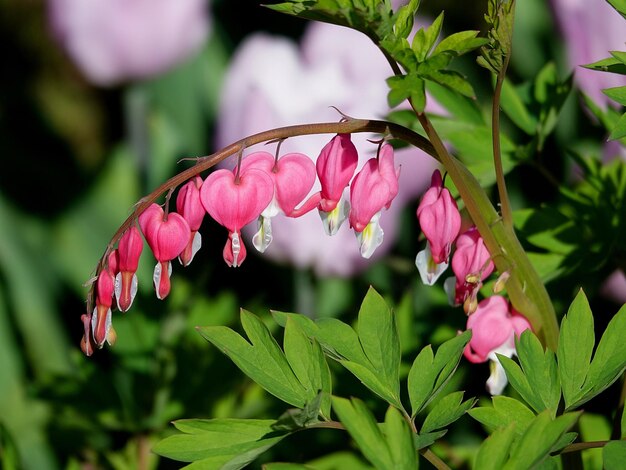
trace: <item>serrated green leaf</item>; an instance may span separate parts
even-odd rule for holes
[[[283,353],[261,320],[252,314],[242,310],[241,321],[252,343],[248,343],[244,338],[229,328],[221,326],[197,327],[199,333],[226,355],[247,375],[270,393],[282,400],[301,409],[307,401],[306,391],[300,383],[291,369]]]
[[[239,466],[232,464],[229,468],[241,468],[251,461],[257,456],[284,438],[288,434],[275,432],[271,427],[274,420],[215,419],[213,420],[182,420],[174,422],[175,427],[185,434],[179,434],[168,437],[157,443],[153,450],[158,454],[175,460],[187,462],[201,461],[208,458],[217,459],[223,464],[229,461],[246,462]],[[220,466],[215,468],[224,468]]]
[[[464,392],[454,392],[440,399],[428,414],[419,433],[427,433],[444,427],[459,419],[466,411],[472,407],[476,400],[470,399],[462,402]]]
[[[365,457],[378,469],[388,469],[393,468],[393,462],[390,450],[386,441],[372,414],[361,400],[354,398],[350,400],[338,397],[332,397],[332,406],[338,417]]]
[[[545,408],[540,397],[536,396],[521,368],[516,362],[509,358],[498,354],[498,358],[505,371],[508,380],[511,385],[520,395],[534,410],[539,412]]]
[[[428,28],[418,30],[414,37],[411,47],[415,53],[419,62],[424,61],[429,53],[432,49],[440,34],[444,16],[443,10]]]
[[[483,470],[501,470],[507,460],[511,446],[516,435],[516,426],[512,424],[507,427],[496,431],[483,441],[475,458],[473,468]]]
[[[358,316],[358,334],[361,345],[375,372],[387,389],[393,391],[393,396],[399,396],[399,385],[400,347],[395,319],[393,313],[380,294],[370,287],[361,305]]]
[[[503,468],[506,470],[521,470],[531,468],[539,463],[548,456],[552,448],[561,438],[575,423],[580,415],[580,413],[567,413],[552,420],[550,416],[550,411],[546,410],[534,418],[522,436],[517,442],[513,449],[509,460]]]
[[[288,319],[285,327],[284,344],[285,355],[294,373],[306,391],[308,401],[313,400],[319,392],[323,392],[320,405],[320,413],[329,420],[330,414],[331,374],[323,353],[318,343],[315,339],[311,341],[293,319]]]
[[[434,356],[430,344],[422,349],[414,361],[408,375],[408,388],[413,417],[418,413],[432,400],[436,397],[451,377],[458,366],[464,348],[471,338],[471,331],[467,331],[441,344]]]
[[[463,31],[451,34],[438,43],[431,55],[434,55],[445,52],[446,53],[452,53],[456,56],[462,55],[470,51],[482,46],[488,42],[486,38],[477,38],[479,31],[473,31]]]
[[[617,140],[626,137],[626,113],[624,113],[618,120],[611,132],[607,140]]]
[[[547,348],[544,353],[543,347],[538,339],[531,330],[525,330],[516,343],[517,354],[519,358],[521,367],[530,387],[533,391],[534,395],[540,400],[543,406],[535,411],[543,411],[543,409],[550,409],[554,415],[556,412],[560,398],[560,386],[556,359],[554,353]]]
[[[623,339],[623,332],[626,331],[626,304],[618,312],[609,323],[597,347],[587,375],[583,388],[591,390],[577,404],[579,405],[589,400],[607,388],[617,380],[626,367],[626,343]]]
[[[475,93],[470,83],[458,72],[450,70],[439,70],[426,73],[423,76],[468,98],[475,98]]]
[[[492,396],[493,407],[480,407],[469,410],[468,414],[485,426],[490,433],[497,429],[508,427],[513,423],[515,426],[515,436],[521,436],[535,415],[531,410],[522,403],[516,399],[504,396]]]
[[[624,468],[624,463],[626,460],[626,441],[611,441],[604,446],[603,450],[604,470],[620,470]]]
[[[378,375],[371,367],[350,361],[341,361],[339,362],[362,382],[366,387],[389,403],[399,408],[402,406],[399,397],[394,390],[389,389],[387,385],[383,383]]]
[[[389,407],[385,417],[385,425],[384,432],[390,452],[393,463],[393,468],[400,470],[404,469],[409,470],[414,470],[418,468],[417,453],[414,447],[413,433],[409,425],[400,412],[394,407]]]
[[[584,391],[582,387],[588,372],[595,341],[593,316],[584,292],[581,289],[570,306],[568,312],[562,320],[557,354],[560,377],[566,409],[577,400]]]

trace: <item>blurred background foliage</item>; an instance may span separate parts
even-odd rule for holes
[[[421,243],[415,218],[416,198],[403,209],[394,246],[386,255],[349,277],[325,276],[252,254],[241,269],[230,270],[220,258],[225,231],[207,219],[203,225],[204,246],[189,269],[175,269],[172,294],[165,302],[156,301],[150,281],[150,254],[143,255],[139,271],[140,291],[131,313],[114,315],[118,343],[86,359],[79,350],[86,283],[108,241],[138,199],[176,171],[178,158],[211,154],[220,117],[220,96],[228,63],[240,44],[254,32],[262,31],[299,40],[307,24],[266,10],[253,1],[214,0],[203,5],[212,22],[208,36],[194,52],[161,73],[99,86],[90,82],[61,46],[50,25],[51,9],[62,1],[5,0],[0,3],[0,40],[3,62],[0,91],[0,393],[0,456],[5,468],[45,469],[70,468],[176,468],[150,453],[150,446],[173,431],[168,422],[182,417],[277,417],[283,412],[282,405],[251,382],[194,331],[196,325],[228,325],[238,330],[238,308],[243,307],[262,316],[277,333],[268,309],[295,311],[303,308],[317,317],[332,316],[352,321],[368,285],[374,285],[396,309],[406,364],[421,345],[441,343],[465,327],[465,317],[448,306],[443,289],[422,287],[413,261]],[[561,112],[540,144],[524,131],[513,106],[504,130],[511,143],[509,183],[515,207],[522,234],[539,254],[551,294],[561,314],[578,287],[586,288],[595,312],[605,312],[604,325],[617,308],[611,299],[624,297],[624,291],[602,296],[602,281],[625,262],[622,222],[602,224],[609,214],[623,213],[624,181],[622,160],[607,168],[600,165],[607,130],[582,107],[580,92],[566,93],[554,109]],[[571,69],[555,17],[560,3],[530,0],[519,3],[510,78],[524,93],[548,63],[554,63],[554,77],[567,82]],[[294,436],[261,459],[305,461],[347,448],[349,439],[334,430]],[[446,30],[484,29],[482,17],[486,2],[424,2],[423,13],[431,17],[446,9]],[[480,426],[464,417],[439,452],[456,466],[464,466],[482,438]],[[455,379],[468,396],[483,397],[487,366],[463,364]],[[471,79],[478,93],[477,110],[487,110],[490,88],[487,74],[468,60],[457,64]],[[609,428],[605,408],[591,402],[590,409],[598,414],[581,422],[581,431],[592,440],[603,439]],[[342,370],[333,367],[336,394],[357,394],[375,408],[376,401]],[[340,453],[319,468],[360,468],[358,457]],[[576,184],[581,167],[592,175],[576,198],[561,191],[558,186]],[[530,115],[539,116],[541,106],[527,102]],[[581,246],[580,230],[596,244]],[[568,151],[576,148],[576,162]],[[544,211],[544,204],[560,204]],[[563,230],[553,230],[555,220]]]

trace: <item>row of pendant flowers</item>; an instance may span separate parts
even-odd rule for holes
[[[494,264],[481,236],[474,225],[461,234],[462,220],[456,202],[444,185],[440,173],[436,170],[432,176],[431,185],[424,195],[417,210],[417,214],[421,229],[427,240],[426,248],[419,252],[416,258],[416,263],[423,283],[432,286],[451,264],[454,275],[444,281],[444,287],[451,305],[461,305],[468,316],[466,329],[472,329],[472,337],[464,351],[464,356],[473,363],[491,362],[491,373],[486,385],[489,392],[493,395],[502,393],[507,383],[506,375],[497,356],[499,354],[510,357],[516,354],[515,339],[531,326],[527,319],[513,308],[505,297],[498,295],[492,295],[478,302],[478,295],[483,283],[494,271]],[[493,292],[501,292],[509,273],[502,273],[494,285]]]
[[[368,160],[358,174],[354,175],[358,162],[358,154],[349,134],[338,134],[324,146],[316,163],[304,154],[291,153],[278,158],[266,152],[255,152],[243,159],[233,171],[222,169],[212,172],[204,181],[197,175],[179,189],[176,201],[177,212],[164,211],[160,205],[153,204],[137,217],[139,226],[157,261],[153,276],[157,297],[163,300],[170,292],[171,261],[177,257],[185,267],[189,264],[201,246],[200,226],[206,213],[229,231],[223,254],[225,262],[232,267],[241,266],[248,252],[241,237],[241,228],[258,219],[258,230],[251,241],[258,251],[264,252],[272,240],[271,218],[280,213],[296,218],[318,208],[326,234],[334,235],[347,218],[355,231],[362,256],[368,259],[382,242],[384,233],[379,223],[382,208],[388,208],[398,192],[399,169],[395,169],[393,147],[381,141],[376,157]],[[111,307],[115,296],[119,311],[128,311],[138,290],[136,272],[144,241],[136,226],[131,226],[122,236],[96,280],[96,305],[93,311],[82,316],[85,332],[80,346],[87,355],[92,354],[94,345],[101,348],[105,340],[111,344],[115,341],[115,332],[111,324]],[[304,201],[315,182],[316,174],[322,188]],[[350,185],[350,203],[343,197],[344,191]]]

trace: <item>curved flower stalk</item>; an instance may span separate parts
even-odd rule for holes
[[[472,337],[464,350],[464,355],[470,362],[479,363],[490,361],[491,374],[486,384],[489,393],[493,395],[501,394],[507,383],[507,377],[496,354],[500,354],[510,358],[516,354],[515,341],[525,329],[531,329],[530,324],[526,318],[512,308],[503,296],[492,296],[479,302],[475,312],[468,317],[467,324],[467,329],[472,331]]]
[[[156,204],[151,204],[138,218],[141,229],[157,261],[154,271],[153,278],[157,297],[162,300],[169,294],[171,286],[170,279],[172,270],[171,261],[180,255],[187,245],[191,232],[187,221],[180,215],[176,213],[165,213],[162,207]]]
[[[264,34],[254,34],[244,41],[233,56],[225,81],[216,137],[217,145],[224,146],[247,135],[272,127],[284,126],[296,122],[313,122],[337,120],[337,112],[331,105],[348,115],[382,116],[389,112],[386,96],[387,88],[384,82],[389,75],[388,65],[371,40],[356,31],[331,25],[311,22],[307,27],[299,45],[286,38]],[[273,241],[265,253],[266,258],[281,262],[287,262],[299,268],[312,269],[319,275],[349,276],[368,266],[354,242],[353,232],[343,225],[332,237],[327,237],[317,215],[312,211],[296,219],[279,216],[272,219]],[[395,151],[395,163],[403,168],[399,183],[399,192],[393,204],[379,221],[385,236],[382,244],[371,257],[376,260],[390,249],[396,236],[401,210],[423,192],[437,163],[415,148],[405,148]],[[301,152],[315,159],[328,141],[328,136],[316,135],[285,140],[281,145],[283,152]],[[353,133],[351,139],[360,155],[356,172],[375,154],[375,148],[366,140],[380,138],[365,134],[357,135]],[[316,181],[311,194],[321,191],[320,183]]]
[[[163,72],[182,61],[199,48],[206,38],[210,29],[207,0],[180,0],[174,1],[130,0],[48,0],[49,18],[54,35],[89,81],[102,86],[111,86],[125,81],[143,79]]]

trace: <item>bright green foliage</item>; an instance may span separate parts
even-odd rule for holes
[[[622,441],[611,441],[604,446],[603,450],[604,470],[619,470],[624,468],[624,463],[626,460],[626,442]]]
[[[431,345],[424,347],[415,359],[408,375],[408,388],[413,418],[432,400],[436,397],[454,373],[458,365],[464,348],[471,338],[471,331],[467,331],[442,344],[434,356]]]
[[[319,390],[316,386],[330,386],[330,380],[324,358],[320,355],[316,355],[308,359],[306,363],[295,360],[294,354],[290,354],[296,369],[304,382],[295,374],[289,361],[261,320],[250,312],[241,310],[241,321],[250,343],[238,334],[229,328],[221,326],[199,327],[198,330],[202,336],[228,355],[241,370],[269,392],[284,401],[299,408],[303,408],[307,402],[312,401],[317,395]],[[301,338],[297,338],[297,332],[290,332],[288,350],[294,342],[301,342]]]
[[[624,0],[607,0],[608,3],[626,19],[626,1]]]
[[[333,408],[365,457],[378,469],[400,469],[412,470],[417,468],[417,453],[413,446],[413,439],[411,430],[407,422],[396,408],[390,407],[385,418],[384,433],[377,424],[374,417],[362,401],[355,398],[350,400],[338,397],[333,397],[332,402]]]
[[[511,423],[506,427],[498,429],[488,439],[483,442],[475,460],[474,468],[479,470],[495,468],[508,470],[532,468],[547,458],[552,451],[561,448],[564,443],[570,443],[573,436],[565,433],[576,423],[580,413],[567,413],[556,418],[552,418],[550,412],[546,410],[535,417],[527,424],[524,432],[520,434],[515,423]]]
[[[266,450],[276,444],[285,437],[288,433],[275,431],[272,427],[274,420],[232,419],[213,419],[209,420],[194,419],[174,421],[175,427],[183,433],[168,437],[156,445],[153,450],[160,455],[184,462],[198,462],[192,468],[218,468],[224,470],[236,470],[244,467]]]
[[[294,320],[311,339],[317,340],[330,356],[338,361],[358,378],[366,386],[389,403],[402,409],[400,401],[399,369],[400,365],[400,347],[394,315],[383,299],[375,290],[370,288],[359,310],[357,331],[337,319],[322,319],[315,322],[301,315],[273,312],[274,317],[281,326],[286,325],[288,320]]]
[[[508,428],[514,424],[513,431],[514,437],[520,437],[526,429],[535,416],[533,412],[521,402],[513,398],[502,396],[492,396],[492,407],[479,407],[469,410],[468,414],[485,426],[490,433],[501,428]]]
[[[553,417],[556,412],[560,398],[560,387],[555,354],[549,350],[545,350],[537,338],[530,330],[526,330],[515,344],[520,363],[519,365],[511,359],[504,356],[499,355],[500,360],[512,385],[535,411],[539,412],[548,409]]]
[[[436,403],[426,417],[420,431],[422,433],[428,433],[445,427],[458,419],[475,404],[476,399],[469,399],[462,402],[464,392],[458,391],[445,396]]]

